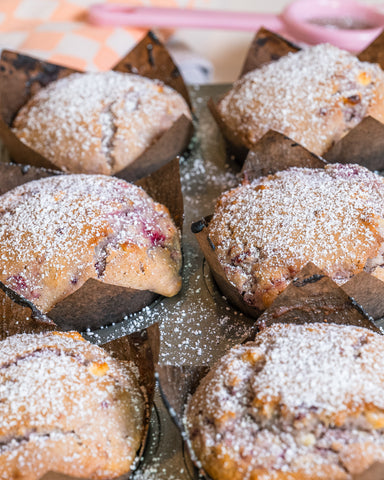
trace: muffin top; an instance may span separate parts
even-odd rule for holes
[[[148,290],[168,296],[176,295],[181,285],[180,269],[181,257],[179,234],[166,207],[153,201],[144,190],[123,180],[108,176],[79,174],[75,175],[61,175],[38,180],[19,186],[0,197],[0,280],[21,295],[32,302],[43,311],[47,311],[57,302],[78,288],[90,277],[108,283],[141,290]]]
[[[340,285],[364,269],[378,275],[383,264],[384,212],[384,181],[380,176],[358,165],[327,164],[324,169],[292,168],[244,184],[223,194],[217,203],[213,218],[208,227],[209,236],[215,246],[215,251],[229,281],[236,286],[246,302],[261,309],[265,309],[310,260]]]
[[[270,128],[288,136],[318,155],[323,154],[348,131],[359,123],[368,114],[384,122],[384,73],[378,65],[360,61],[353,55],[328,44],[321,44],[285,56],[276,61],[248,73],[236,82],[233,87],[218,104],[218,110],[222,119],[229,130],[232,142],[251,148]]]
[[[10,337],[0,343],[0,435],[2,440],[0,450],[0,478],[30,480],[38,479],[49,470],[83,478],[102,479],[114,478],[129,471],[142,441],[143,433],[145,400],[138,382],[136,368],[132,363],[118,361],[109,356],[103,349],[86,341],[76,332],[52,332],[41,334],[23,334]]]
[[[276,480],[289,478],[312,479],[351,479],[350,474],[360,473],[374,461],[384,461],[384,360],[383,337],[364,328],[326,324],[297,325],[291,324],[276,324],[258,334],[255,341],[235,347],[221,359],[202,382],[189,403],[186,420],[192,445],[197,456],[213,479]]]
[[[190,118],[189,108],[182,96],[174,90],[157,80],[153,80],[137,75],[110,71],[94,73],[76,73],[53,82],[33,96],[19,111],[13,123],[13,132],[26,144],[48,159],[65,172],[114,174],[130,164],[183,114]]]

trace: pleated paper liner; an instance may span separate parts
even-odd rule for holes
[[[318,323],[331,323],[356,326],[370,329],[377,333],[381,332],[364,310],[364,306],[359,305],[317,267],[309,262],[301,271],[296,278],[262,315],[252,334],[244,341],[253,341],[260,327],[265,327],[275,323],[293,323],[297,324]],[[157,375],[159,381],[161,394],[173,420],[179,429],[191,458],[196,467],[194,478],[210,478],[204,471],[191,450],[190,444],[183,420],[187,402],[209,370],[208,366],[183,366],[161,365],[156,367]],[[362,474],[351,477],[355,480],[382,480],[384,473],[384,465],[375,464],[368,470]],[[350,292],[355,298],[361,289],[359,284],[350,287]]]
[[[322,168],[327,162],[320,157],[312,153],[295,141],[283,134],[270,130],[259,140],[252,150],[250,150],[243,165],[242,172],[243,176],[249,181],[262,176],[266,176],[291,167]]]
[[[8,191],[18,186],[31,181],[59,174],[61,173],[56,170],[52,170],[26,165],[11,164],[0,162],[0,195],[2,195]]]
[[[357,303],[355,297],[359,297],[360,282],[349,284],[349,296],[345,290],[334,282],[320,269],[312,263],[308,263],[297,276],[275,300],[272,304],[259,318],[257,322],[258,328],[264,328],[276,323],[287,323],[302,324],[323,322],[336,324],[351,325],[367,328],[381,334],[381,330],[376,326],[371,317],[367,314],[365,304]],[[380,295],[380,287],[375,293]],[[384,290],[384,284],[379,286]]]
[[[288,137],[275,131],[269,131],[259,140],[254,148],[248,155],[242,170],[243,177],[249,182],[261,176],[275,173],[280,170],[292,167],[323,168],[327,162]],[[257,318],[262,314],[261,310],[246,303],[240,293],[228,280],[216,254],[214,245],[209,237],[208,228],[212,215],[191,224],[192,231],[195,235],[213,276],[220,290],[229,302],[242,312],[251,317]],[[370,309],[375,319],[381,318],[384,314],[384,302],[380,298],[384,298],[384,282],[375,278],[370,281],[370,285],[375,285],[375,291],[381,291],[383,295],[370,299]],[[360,280],[372,276],[363,272],[350,281],[366,284]],[[367,289],[364,298],[372,291]]]
[[[12,317],[17,304],[24,306],[22,310],[18,309],[18,315],[25,316],[39,322],[52,322],[62,329],[84,331],[88,328],[95,329],[103,326],[122,321],[124,316],[134,313],[151,304],[160,296],[150,291],[138,290],[109,284],[93,279],[88,279],[79,289],[58,303],[46,314],[41,313],[33,304],[5,286],[0,281],[0,319]],[[183,220],[183,199],[181,189],[179,170],[179,160],[176,158],[153,173],[137,182],[153,199],[167,207],[177,227],[181,232]],[[8,188],[9,184],[13,187],[35,179],[61,173],[33,167],[26,168],[22,166],[0,163],[0,192],[4,193]]]
[[[367,115],[357,126],[351,130],[339,141],[332,146],[323,156],[328,161],[332,163],[358,163],[372,170],[384,170],[384,124]],[[257,33],[249,49],[240,77],[249,72],[271,62],[275,61],[291,52],[296,52],[301,49],[282,37],[262,27]],[[235,133],[225,125],[221,118],[214,100],[208,102],[210,110],[226,140],[228,154],[235,157],[238,162],[242,164],[249,151]],[[380,53],[384,50],[384,32],[374,42],[357,56],[361,60],[379,64],[384,70],[384,54]]]
[[[142,456],[145,448],[153,403],[155,386],[155,364],[158,360],[160,344],[160,336],[158,324],[156,323],[147,328],[109,342],[101,346],[106,351],[117,360],[133,362],[138,370],[139,376],[138,380],[145,396],[144,431],[141,445],[136,457],[134,467],[136,467]],[[17,305],[13,310],[15,316],[13,320],[9,315],[1,322],[0,335],[0,341],[11,335],[26,333],[30,334],[58,330],[62,330],[55,325],[36,321],[30,321],[21,311],[24,307]],[[48,473],[42,477],[45,480],[76,480],[75,478],[58,473]],[[128,472],[125,476],[120,476],[118,480],[126,480],[130,477],[132,472]],[[2,301],[0,297],[0,306]]]
[[[0,136],[8,150],[13,162],[56,170],[59,169],[52,162],[23,143],[11,130],[12,123],[19,109],[28,101],[31,96],[51,82],[75,72],[74,70],[13,52],[7,50],[3,50],[0,62]],[[145,38],[112,69],[119,72],[134,73],[153,79],[159,79],[180,93],[190,106],[190,101],[186,86],[175,64],[166,49],[151,31]],[[168,131],[164,132],[150,147],[132,163],[114,175],[132,182],[156,170],[186,150],[193,133],[192,122],[183,114],[171,127]]]

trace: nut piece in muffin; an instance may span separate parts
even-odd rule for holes
[[[276,61],[250,72],[236,82],[233,87],[218,104],[218,112],[227,129],[228,138],[237,146],[244,146],[250,149],[270,128],[288,136],[318,155],[322,155],[345,134],[359,123],[365,116],[369,115],[384,123],[384,73],[378,65],[360,61],[353,55],[328,44],[321,44],[285,56]]]
[[[79,288],[87,279],[92,278],[111,284],[139,290],[147,290],[167,296],[174,296],[181,287],[180,267],[182,262],[179,234],[166,207],[153,201],[142,189],[121,179],[100,175],[77,174],[49,177],[19,186],[0,197],[0,281],[34,304],[44,313],[48,311],[58,302]]]
[[[86,341],[76,332],[63,333],[54,332],[42,334],[23,334],[10,337],[0,343],[0,389],[1,393],[0,412],[0,478],[11,480],[37,480],[49,470],[77,477],[110,480],[130,471],[143,438],[145,400],[140,388],[134,366],[129,362],[118,361],[109,356],[103,349]]]
[[[213,218],[208,227],[208,234],[215,247],[215,253],[225,272],[227,279],[237,288],[246,303],[262,310],[268,307],[305,265],[310,261],[323,270],[339,285],[345,283],[354,275],[364,270],[383,279],[384,251],[384,178],[358,165],[327,164],[324,169],[292,168],[244,184],[223,194],[217,203]]]
[[[314,324],[309,325],[277,324],[259,333],[254,341],[235,347],[217,363],[203,380],[189,402],[186,417],[186,424],[194,452],[208,474],[215,480],[349,480],[376,462],[384,462],[384,337],[363,328],[340,325]]]
[[[46,158],[63,171],[77,173],[90,173],[113,174],[123,169],[137,158],[183,114],[191,119],[188,105],[179,93],[157,80],[153,80],[137,75],[111,71],[95,73],[77,73],[53,82],[33,96],[19,111],[13,123],[13,131],[23,142]]]

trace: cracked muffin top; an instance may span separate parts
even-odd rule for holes
[[[129,471],[142,442],[145,407],[145,400],[137,379],[136,367],[130,362],[124,362],[113,359],[103,349],[84,340],[78,333],[72,332],[67,333],[53,332],[39,335],[23,334],[10,337],[0,343],[0,434],[1,438],[0,453],[0,478],[11,480],[34,480],[51,471],[88,479],[107,479],[116,478]]]
[[[364,270],[384,280],[384,181],[382,177],[359,165],[328,164],[322,169],[298,168],[294,167],[241,185],[223,194],[217,203],[213,217],[208,226],[209,237],[213,243],[217,257],[225,272],[227,279],[236,287],[246,303],[262,310],[268,307],[307,263],[312,262],[340,285],[346,282],[354,275]]]
[[[0,197],[0,281],[33,303],[43,312],[49,311],[55,304],[80,287],[90,277],[107,283],[140,290],[148,290],[167,296],[175,295],[181,287],[181,255],[179,234],[166,207],[153,201],[142,189],[121,179],[100,175],[77,174],[55,176],[27,183],[12,190]]]
[[[296,325],[292,324],[276,324],[257,335],[255,341],[234,347],[212,369],[202,381],[189,403],[186,416],[186,424],[194,451],[203,467],[214,480],[330,480],[350,480],[353,474],[360,473],[376,462],[384,462],[384,338],[380,335],[359,327],[325,324]]]
[[[235,145],[244,146],[250,149],[270,129],[283,133],[318,155],[322,155],[347,132],[358,124],[365,116],[369,115],[384,123],[384,74],[379,65],[360,61],[353,55],[328,44],[321,44],[285,56],[276,61],[250,72],[239,79],[218,104],[219,115],[226,126],[226,134]]]
[[[113,174],[123,169],[138,157],[183,114],[191,118],[188,106],[181,95],[158,80],[153,80],[137,75],[110,71],[95,73],[76,73],[51,83],[30,99],[19,111],[13,123],[13,131],[24,143],[48,159],[60,169],[67,172]]]

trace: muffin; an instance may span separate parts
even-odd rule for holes
[[[123,362],[113,359],[102,349],[85,341],[77,332],[66,333],[53,332],[42,334],[23,334],[10,337],[0,343],[0,389],[1,393],[0,412],[0,429],[2,441],[0,448],[0,478],[11,480],[37,480],[49,470],[77,477],[91,479],[112,479],[130,471],[143,438],[145,400],[137,379],[135,368],[130,362]]]
[[[182,261],[179,234],[166,207],[155,202],[140,188],[121,179],[100,175],[77,174],[49,177],[19,186],[0,197],[0,281],[31,302],[42,312],[46,313],[58,302],[82,286],[87,279],[91,278],[114,285],[140,290],[147,290],[166,296],[173,296],[179,291],[181,284],[180,270]]]
[[[260,138],[270,129],[283,133],[298,142],[317,155],[322,155],[336,142],[366,116],[369,115],[384,123],[384,73],[378,65],[360,61],[353,55],[328,44],[322,44],[294,53],[290,53],[276,61],[250,72],[238,80],[217,106],[218,113],[226,128],[226,134],[235,145],[251,149]]]
[[[95,73],[76,73],[53,82],[33,96],[19,111],[13,123],[13,131],[23,142],[49,160],[60,169],[66,172],[112,174],[118,172],[130,164],[137,158],[167,130],[183,114],[191,119],[190,111],[187,104],[181,95],[158,80],[153,80],[137,75],[111,71]]]
[[[324,169],[292,168],[241,185],[223,194],[217,203],[213,217],[208,227],[208,235],[215,249],[215,253],[229,282],[236,287],[246,303],[261,310],[266,309],[286,287],[299,271],[310,261],[325,272],[340,286],[354,275],[364,270],[383,280],[384,250],[384,178],[358,165],[327,164]]]
[[[257,335],[255,341],[234,347],[212,369],[202,381],[189,403],[186,415],[186,424],[193,449],[206,472],[215,480],[351,480],[353,474],[358,474],[375,462],[384,462],[384,338],[364,328],[326,324],[297,325],[291,324],[276,324]]]

